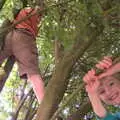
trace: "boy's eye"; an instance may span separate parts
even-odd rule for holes
[[[110,86],[113,86],[114,84],[114,82],[109,83]]]
[[[98,94],[104,94],[106,92],[103,90],[98,92],[100,93]]]

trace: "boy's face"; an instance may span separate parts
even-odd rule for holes
[[[111,76],[109,77],[108,77],[105,79],[101,81],[101,84],[99,88],[98,89],[98,93],[102,101],[106,103],[106,104],[115,105],[120,105],[120,80],[117,79]]]

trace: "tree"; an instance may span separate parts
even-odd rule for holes
[[[72,0],[64,1],[66,0],[54,1],[50,1],[44,0],[44,17],[40,26],[40,35],[37,39],[38,46],[41,54],[39,55],[41,59],[40,60],[41,71],[45,80],[46,86],[46,90],[45,97],[41,104],[40,103],[39,109],[33,92],[29,92],[32,94],[23,95],[20,100],[19,104],[17,106],[13,116],[17,116],[12,118],[18,119],[21,117],[22,119],[29,120],[35,119],[38,120],[53,120],[56,116],[61,116],[65,119],[69,119],[74,120],[81,119],[91,110],[91,106],[84,109],[86,106],[90,106],[85,93],[84,88],[82,84],[82,78],[86,71],[92,67],[95,63],[105,55],[111,55],[116,56],[116,54],[119,54],[120,35],[119,32],[119,2],[116,0],[104,0],[100,1],[90,0],[89,1],[83,0]],[[73,99],[66,100],[81,84],[82,87],[75,94],[75,95],[71,97]],[[30,1],[28,0],[26,4],[32,6],[34,3],[34,1]],[[66,108],[68,108],[67,115],[63,113]],[[22,108],[26,108],[27,105],[27,109],[22,110],[22,116],[20,116],[20,111],[21,113]],[[60,112],[54,115],[60,108],[61,108]],[[32,116],[28,116],[29,113]],[[28,100],[29,96],[31,98]],[[25,87],[23,91],[26,89]]]

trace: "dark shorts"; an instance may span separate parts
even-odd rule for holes
[[[16,29],[12,31],[11,31],[6,37],[4,50],[2,52],[1,50],[0,57],[0,62],[4,62],[2,61],[9,56],[14,55],[17,62],[20,76],[22,77],[26,75],[39,74],[38,56],[37,51],[36,42],[34,36],[29,32],[25,30],[20,29]]]

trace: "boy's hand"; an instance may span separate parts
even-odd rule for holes
[[[104,59],[97,64],[96,65],[97,68],[103,70],[110,68],[112,64],[112,60],[111,57],[105,56]]]
[[[88,72],[83,78],[84,83],[85,81],[86,87],[86,91],[89,93],[97,93],[97,88],[98,88],[100,84],[99,79],[103,77],[105,74],[106,73],[103,73],[98,76],[96,75],[96,71],[93,69],[92,69],[89,71]],[[108,57],[104,57],[104,59],[97,64],[96,65],[97,68],[101,70],[105,70],[111,67],[112,65],[112,59],[111,58],[107,56]]]
[[[87,93],[88,91],[88,94],[97,94],[97,91],[100,84],[99,80],[95,79],[97,80],[95,80],[91,82],[85,86],[86,90]]]
[[[91,94],[95,94],[94,93],[96,94],[97,92],[97,88],[98,90],[99,84],[100,84],[97,76],[95,76],[95,70],[93,69],[89,71],[88,72],[83,78],[83,80],[86,84],[85,88],[86,86],[86,91]]]
[[[107,71],[99,75],[99,79],[104,78],[102,77],[110,76],[118,72],[120,72],[120,62],[116,64],[111,67],[107,70],[105,70]]]
[[[97,64],[96,65],[96,66],[98,69],[105,70],[104,72],[99,75],[99,79],[103,78],[104,77],[109,76],[118,72],[120,72],[120,62],[113,65],[113,61],[112,61],[111,57],[105,56],[107,57],[103,57],[105,58]]]

